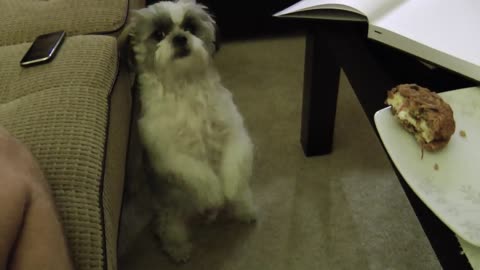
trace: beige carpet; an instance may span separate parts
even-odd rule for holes
[[[196,246],[190,262],[180,266],[173,265],[161,251],[160,246],[148,229],[144,227],[138,235],[131,228],[139,224],[139,218],[123,215],[122,234],[133,233],[133,242],[121,241],[120,248],[125,255],[120,260],[120,270],[141,269],[269,270],[320,269],[441,269],[439,264],[396,178],[378,139],[367,120],[346,79],[342,76],[338,105],[333,154],[308,159],[303,156],[299,140],[301,102],[305,37],[300,36],[273,38],[224,44],[216,59],[225,84],[234,94],[235,100],[244,116],[258,150],[253,183],[254,192],[261,212],[257,225],[215,224],[210,227],[199,228],[194,239]],[[140,216],[142,209],[138,205],[136,210],[129,210]]]

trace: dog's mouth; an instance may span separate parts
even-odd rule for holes
[[[175,51],[174,58],[183,58],[189,56],[191,52],[189,48],[183,47],[181,48],[177,48]]]

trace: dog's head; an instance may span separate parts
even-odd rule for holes
[[[203,70],[209,63],[212,56],[216,50],[216,29],[214,21],[207,11],[206,7],[195,3],[193,0],[179,0],[175,2],[164,1],[149,6],[146,8],[133,12],[130,28],[131,43],[135,56],[136,63],[139,68],[155,71],[170,70],[174,70],[179,69],[183,72]]]

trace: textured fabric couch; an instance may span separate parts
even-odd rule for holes
[[[145,6],[144,0],[1,0],[0,5],[0,125],[4,126],[15,136],[28,145],[38,160],[52,188],[59,214],[62,219],[76,269],[117,269],[116,251],[119,219],[124,183],[125,164],[130,126],[132,76],[120,56],[120,41],[118,37],[127,22],[129,10]],[[27,68],[20,67],[20,60],[36,36],[64,29],[68,35],[54,60],[50,63]]]

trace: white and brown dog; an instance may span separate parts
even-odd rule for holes
[[[233,101],[231,93],[223,86],[213,62],[212,57],[216,50],[216,25],[204,6],[197,4],[193,1],[181,0],[177,2],[160,2],[135,12],[132,19],[130,35],[131,45],[134,52],[140,92],[141,114],[138,124],[140,137],[149,158],[150,164],[156,176],[154,180],[156,212],[155,232],[160,237],[165,251],[177,262],[188,260],[191,249],[189,237],[189,220],[197,215],[208,214],[212,220],[218,211],[226,209],[235,219],[248,222],[256,220],[256,211],[249,183],[252,174],[253,152],[253,145],[245,127],[244,122]]]

